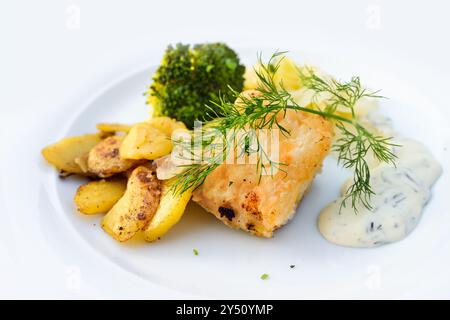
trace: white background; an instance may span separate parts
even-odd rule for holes
[[[176,42],[195,43],[210,41],[224,41],[236,48],[307,49],[320,52],[330,49],[342,59],[353,56],[367,56],[367,63],[378,64],[388,62],[393,73],[398,73],[405,77],[415,77],[415,69],[422,69],[421,76],[415,83],[428,87],[430,95],[443,98],[449,93],[441,91],[442,85],[435,87],[429,83],[450,83],[448,76],[450,69],[450,22],[448,1],[280,1],[242,1],[176,1],[48,0],[32,1],[6,0],[0,3],[0,130],[3,143],[1,172],[17,170],[17,180],[0,180],[2,219],[0,237],[0,297],[77,298],[120,297],[113,292],[86,284],[81,292],[66,290],[71,274],[78,271],[70,269],[70,261],[61,261],[56,257],[44,261],[39,257],[48,257],[45,240],[32,238],[29,231],[34,227],[12,225],[10,217],[16,214],[33,214],[35,208],[26,205],[36,203],[37,194],[21,192],[28,179],[8,159],[12,158],[10,153],[19,154],[33,142],[33,133],[30,128],[44,134],[55,132],[55,128],[38,126],[40,119],[51,117],[57,129],[70,112],[66,107],[93,93],[110,80],[141,66],[158,60],[167,44]],[[147,298],[179,297],[167,289],[157,288],[148,292]],[[14,136],[20,138],[15,145],[8,144],[6,137]],[[25,250],[16,243],[25,241],[29,242],[29,249]],[[100,265],[91,273],[101,275]],[[140,286],[137,282],[128,285]],[[17,202],[8,203],[12,199]]]

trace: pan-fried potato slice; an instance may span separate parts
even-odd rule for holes
[[[148,123],[138,123],[132,127],[132,128],[125,138],[120,148],[120,156],[125,159],[144,159],[153,160],[168,154],[172,151],[172,141],[168,136]]]
[[[132,238],[136,233],[145,228],[154,215],[159,204],[161,192],[161,183],[156,177],[155,171],[144,166],[138,166],[132,173],[127,184],[127,190],[123,196],[104,217],[102,222],[102,226],[104,230],[118,241],[123,242]]]
[[[171,184],[175,181],[176,177],[171,179],[162,181],[162,193],[160,202],[157,210],[154,216],[144,231],[145,240],[151,242],[157,240],[169,231],[170,228],[178,222],[183,214],[188,203],[192,195],[192,191],[187,191],[180,195],[175,195],[170,189]]]
[[[102,140],[103,136],[102,134],[86,134],[84,135],[65,138],[54,144],[47,146],[42,150],[42,154],[47,161],[61,171],[66,173],[81,174],[86,174],[74,160],[82,157],[86,154],[97,144]]]
[[[132,126],[131,125],[115,123],[98,123],[96,126],[96,127],[99,131],[113,133],[117,132],[121,132],[128,133]]]
[[[274,81],[276,85],[281,85],[287,90],[299,90],[303,85],[300,77],[298,67],[294,61],[287,57],[283,57],[279,62],[278,69],[275,75]],[[263,72],[260,64],[256,64],[255,66],[251,67],[247,67],[244,76],[244,90],[255,89],[257,88],[260,81],[255,71],[255,69],[259,72]]]
[[[84,174],[88,175],[90,174],[88,168],[88,157],[89,153],[85,153],[85,154],[81,156],[74,159],[74,161],[80,168],[83,172]]]
[[[79,211],[85,214],[95,214],[108,212],[124,194],[126,190],[127,183],[126,179],[113,179],[109,180],[92,181],[79,187],[74,198],[74,201]]]
[[[299,73],[299,68],[294,61],[289,58],[285,57],[280,60],[278,69],[275,76],[274,82],[281,85],[281,83],[286,90],[299,90],[302,86],[302,82]]]
[[[166,134],[166,136],[170,138],[174,130],[181,129],[185,130],[187,129],[183,122],[177,121],[176,120],[169,117],[156,117],[148,119],[148,123],[151,125],[155,128]]]
[[[140,161],[125,159],[121,158],[120,155],[119,149],[124,139],[124,136],[112,136],[103,140],[93,147],[89,153],[87,164],[88,164],[88,171],[103,178],[112,176],[113,175],[127,170],[140,163]]]

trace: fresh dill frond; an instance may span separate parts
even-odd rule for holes
[[[171,186],[171,191],[176,194],[181,194],[189,190],[194,190],[202,184],[210,173],[216,169],[225,159],[227,152],[228,145],[224,141],[220,144],[215,141],[215,138],[221,138],[223,141],[223,135],[216,135],[214,138],[212,131],[203,129],[191,132],[189,139],[179,139],[173,140],[174,148],[178,148],[180,155],[176,156],[181,160],[187,160],[189,163],[177,165],[183,169],[182,173],[177,174],[177,178]],[[200,142],[197,146],[196,143]]]
[[[395,165],[395,156],[390,147],[395,145],[390,142],[390,138],[375,136],[357,123],[354,126],[355,133],[349,130],[341,123],[337,123],[336,127],[341,131],[342,136],[337,140],[333,146],[333,150],[337,152],[338,156],[338,162],[345,168],[353,169],[354,173],[353,178],[353,182],[347,189],[341,204],[341,208],[346,206],[346,201],[351,198],[351,205],[356,211],[356,206],[359,200],[367,209],[372,209],[370,202],[370,198],[374,193],[371,187],[370,180],[370,169],[366,159],[369,151],[380,161]]]
[[[211,120],[204,122],[202,129],[191,135],[193,139],[197,138],[200,142],[192,148],[192,142],[185,143],[174,141],[175,145],[186,149],[193,162],[183,166],[185,170],[177,175],[177,179],[173,186],[175,192],[182,192],[199,187],[210,173],[223,163],[231,150],[248,154],[256,154],[258,160],[255,168],[260,178],[264,174],[272,175],[275,169],[287,172],[282,168],[287,164],[271,160],[255,134],[262,129],[277,129],[287,137],[290,133],[279,120],[284,118],[287,110],[301,111],[322,116],[335,122],[337,128],[342,134],[332,147],[338,154],[338,162],[344,167],[354,170],[353,182],[346,192],[341,206],[345,206],[347,200],[351,198],[351,205],[357,212],[357,203],[361,202],[367,208],[371,209],[370,200],[373,191],[370,184],[370,169],[366,159],[370,150],[378,161],[395,164],[395,156],[391,150],[391,139],[373,135],[358,121],[355,110],[356,103],[363,97],[380,98],[377,92],[370,92],[363,88],[358,77],[354,77],[348,82],[341,82],[334,79],[327,79],[318,75],[311,68],[299,69],[299,78],[303,85],[319,94],[325,93],[330,97],[325,100],[325,107],[321,108],[315,105],[303,106],[299,105],[284,87],[282,82],[276,83],[275,78],[284,52],[275,52],[265,64],[259,54],[259,65],[254,70],[258,79],[258,85],[254,95],[247,95],[229,88],[233,101],[229,100],[223,96],[208,107],[211,111]],[[337,111],[343,109],[351,116],[347,118]],[[219,144],[211,133],[220,133]],[[249,141],[254,142],[257,147],[249,149]],[[217,109],[222,116],[217,119]]]
[[[340,82],[335,79],[324,79],[320,77],[309,67],[304,70],[299,69],[300,77],[304,86],[316,92],[316,94],[325,93],[330,95],[325,104],[324,112],[335,114],[339,108],[343,108],[346,112],[351,114],[351,119],[336,119],[336,128],[340,131],[341,135],[333,145],[333,150],[338,154],[338,162],[342,167],[354,170],[353,182],[347,189],[341,204],[341,208],[346,206],[346,201],[350,198],[352,207],[357,211],[357,203],[360,202],[368,209],[372,209],[370,199],[374,193],[371,187],[370,180],[370,168],[367,161],[367,157],[370,150],[377,160],[395,165],[396,156],[391,149],[392,146],[399,146],[392,143],[390,138],[375,135],[370,132],[358,121],[355,110],[355,107],[358,101],[363,98],[384,98],[377,93],[380,91],[370,92],[361,86],[359,77],[352,77],[349,82]]]

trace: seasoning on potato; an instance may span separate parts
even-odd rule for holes
[[[143,162],[141,161],[124,159],[120,156],[119,149],[124,139],[124,136],[112,136],[103,140],[97,144],[90,150],[87,163],[88,165],[88,171],[102,178],[109,177],[115,174],[123,172]]]
[[[160,201],[161,191],[161,181],[156,178],[156,174],[154,169],[143,166],[140,166],[134,169],[128,180],[126,192],[105,216],[102,222],[102,226],[105,231],[117,240],[121,242],[129,240],[138,232],[146,227],[153,217],[156,211]]]

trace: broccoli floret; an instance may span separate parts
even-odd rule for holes
[[[195,120],[202,120],[210,113],[205,105],[212,106],[211,101],[218,102],[220,95],[231,98],[229,86],[240,93],[243,87],[245,66],[240,63],[238,55],[224,43],[208,43],[193,46],[178,44],[174,47],[168,46],[161,64],[153,77],[153,82],[147,93],[149,103],[153,105],[155,116],[169,116],[185,123],[188,127],[192,128]]]

